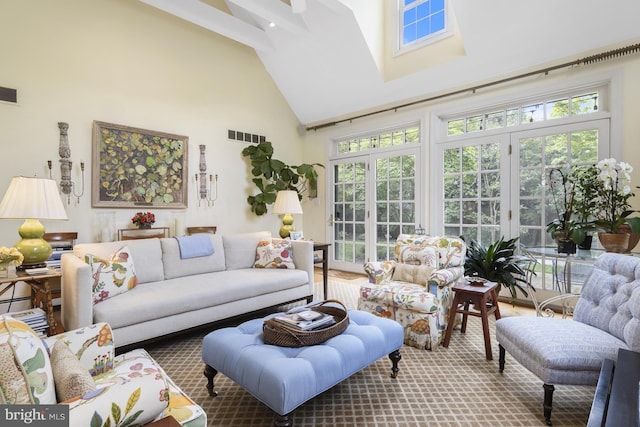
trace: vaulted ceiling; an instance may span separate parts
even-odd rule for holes
[[[637,18],[640,14],[640,2],[636,0],[618,0],[608,3],[591,0],[540,0],[529,2],[501,0],[450,0],[454,36],[404,55],[395,55],[393,49],[393,10],[397,0],[139,0],[145,3],[253,48],[302,124],[309,125],[365,111],[472,86],[556,63],[580,58],[587,54],[639,42],[640,34]]]

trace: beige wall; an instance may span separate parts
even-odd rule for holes
[[[303,148],[296,130],[297,120],[252,49],[173,17],[135,0],[24,0],[0,0],[0,86],[18,89],[18,105],[0,102],[0,195],[4,193],[13,175],[48,175],[46,160],[54,160],[54,179],[60,176],[58,163],[59,121],[69,122],[69,140],[74,168],[73,179],[78,181],[80,160],[86,163],[86,193],[78,205],[74,200],[68,207],[69,222],[44,221],[48,231],[78,231],[80,241],[96,241],[100,213],[107,212],[117,228],[126,227],[136,209],[95,209],[91,207],[91,127],[94,120],[189,136],[189,206],[187,210],[165,210],[154,208],[159,226],[172,226],[177,216],[186,225],[217,225],[220,233],[265,229],[277,233],[280,218],[271,214],[258,218],[249,211],[245,198],[253,190],[245,160],[240,153],[246,144],[227,140],[227,128],[264,135],[273,142],[278,158],[293,165],[301,162]],[[208,172],[219,174],[219,196],[214,208],[197,207],[193,175],[198,171],[200,143],[206,145]],[[19,238],[17,231],[20,220],[1,220],[0,225],[0,245],[13,245]],[[295,222],[302,227],[303,219],[300,215]]]

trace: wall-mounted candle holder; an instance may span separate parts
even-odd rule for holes
[[[217,199],[217,191],[218,175],[209,174],[207,178],[206,168],[205,145],[199,145],[200,155],[199,168],[200,172],[195,175],[196,188],[198,204],[200,208],[202,200],[206,201],[206,206],[214,206],[214,203]]]
[[[58,126],[60,131],[59,152],[60,160],[60,169],[61,173],[60,186],[61,192],[67,196],[67,201],[68,205],[72,194],[76,198],[78,203],[84,192],[84,171],[85,167],[84,162],[80,162],[81,176],[81,189],[78,195],[75,190],[76,185],[71,179],[72,164],[69,144],[68,139],[68,123],[62,122],[58,122]],[[49,171],[50,179],[52,179],[52,160],[47,161]]]

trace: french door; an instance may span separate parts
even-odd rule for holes
[[[420,147],[388,150],[331,161],[331,210],[328,235],[332,236],[332,267],[345,271],[362,272],[362,266],[367,261],[392,259],[395,240],[400,233],[413,233],[420,224],[420,184],[418,164]]]
[[[552,167],[568,168],[572,165],[592,164],[609,155],[609,119],[601,119],[554,126],[548,126],[527,131],[505,133],[493,136],[468,138],[445,144],[436,151],[442,160],[441,174],[435,174],[434,204],[440,207],[433,219],[432,228],[438,230],[438,223],[445,234],[462,236],[468,241],[474,239],[487,246],[502,236],[506,238],[519,237],[519,243],[539,253],[554,243],[546,229],[546,224],[558,217],[550,190],[548,175]],[[538,288],[559,291],[575,291],[570,283],[557,283],[565,277],[566,262],[555,257],[542,255],[537,257],[540,263],[534,285]]]

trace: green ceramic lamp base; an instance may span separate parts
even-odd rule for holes
[[[285,214],[282,219],[282,221],[283,225],[281,227],[279,231],[279,235],[284,239],[290,236],[290,232],[295,230],[293,226],[293,222],[294,222],[293,218],[291,214]]]
[[[46,260],[51,256],[52,249],[49,243],[42,239],[46,228],[36,219],[26,219],[18,231],[22,239],[14,245],[24,256],[22,267],[31,268],[45,264]]]

